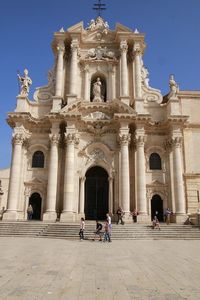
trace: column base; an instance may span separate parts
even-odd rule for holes
[[[146,215],[140,214],[137,216],[137,223],[144,224],[151,224],[151,217],[152,216],[148,215],[144,214]]]
[[[3,215],[3,220],[7,220],[14,221],[18,220],[18,212],[16,211],[6,211]]]
[[[63,98],[60,96],[54,96],[52,97],[53,101],[53,104],[51,112],[56,112],[60,110],[61,109],[62,101]]]
[[[121,96],[120,99],[121,101],[129,106],[130,102],[130,98],[127,96]]]
[[[67,95],[67,104],[69,104],[75,102],[77,99],[77,95]]]
[[[124,220],[125,224],[128,224],[133,223],[132,219],[132,215],[131,217],[130,212],[125,212],[125,215],[123,217],[123,222]]]
[[[73,212],[62,212],[60,218],[60,222],[75,222],[76,220],[76,214]]]
[[[55,212],[45,212],[43,215],[43,221],[54,222],[57,220],[57,213]]]
[[[176,214],[175,217],[175,223],[180,224],[184,224],[186,220],[188,217],[186,214]]]

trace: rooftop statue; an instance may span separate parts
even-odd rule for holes
[[[32,86],[32,81],[30,77],[28,75],[28,71],[26,68],[24,71],[24,77],[22,76],[19,75],[21,74],[17,74],[21,87],[20,88],[20,95],[24,96],[28,96],[29,92],[29,88],[31,84]]]
[[[176,96],[176,95],[178,91],[178,85],[175,80],[173,75],[170,75],[169,84],[170,90],[170,94],[169,96],[171,97]]]
[[[108,22],[104,21],[103,18],[102,19],[99,15],[96,19],[97,20],[92,19],[89,24],[89,25],[86,29],[86,30],[91,31],[93,31],[97,29],[97,30],[101,30],[103,33],[107,34],[109,27]]]

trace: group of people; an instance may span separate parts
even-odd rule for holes
[[[97,219],[96,222],[96,229],[94,233],[93,241],[95,241],[98,236],[99,241],[107,242],[111,242],[111,237],[112,229],[111,218],[108,212],[106,215],[106,219],[104,225],[104,227]],[[83,217],[81,219],[80,225],[80,229],[79,234],[81,242],[84,238],[85,222],[85,221]],[[101,230],[104,229],[104,231]]]
[[[95,241],[97,237],[99,240],[100,241],[107,242],[105,241],[111,242],[112,228],[111,217],[109,213],[106,214],[106,219],[103,226],[99,221],[100,220],[96,220],[96,231],[95,229],[93,240]],[[124,222],[123,218],[125,214],[122,208],[120,207],[119,206],[116,212],[117,218],[116,224],[118,225],[119,223],[124,226]],[[81,218],[79,235],[81,242],[84,238],[85,222],[85,218]],[[138,211],[135,209],[129,214],[132,216],[133,220],[133,222],[137,222]]]

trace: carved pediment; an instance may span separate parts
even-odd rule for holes
[[[110,120],[111,118],[111,116],[100,111],[95,111],[97,112],[94,112],[87,114],[81,118],[84,120]]]
[[[60,113],[78,113],[83,115],[84,116],[88,115],[91,113],[97,112],[98,113],[102,113],[108,116],[114,115],[115,113],[118,114],[128,114],[132,116],[136,116],[135,110],[121,101],[116,99],[116,100],[111,101],[107,102],[95,102],[81,101],[77,101],[63,107]]]
[[[83,29],[83,22],[82,21],[74,25],[67,29],[69,30],[66,30],[70,33],[74,33],[83,31],[84,27]]]
[[[164,187],[165,185],[165,184],[157,180],[153,180],[151,183],[147,184],[147,187]]]
[[[46,181],[42,179],[40,179],[33,177],[35,178],[33,178],[29,181],[25,182],[25,185],[32,185],[30,186],[37,185],[42,185],[46,184]]]
[[[125,26],[120,23],[116,23],[116,31],[123,32],[133,32],[132,29],[129,28]]]

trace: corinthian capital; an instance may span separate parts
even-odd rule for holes
[[[71,45],[71,51],[74,52],[78,52],[79,48],[79,44],[77,39],[73,39],[75,40],[72,40]]]
[[[182,143],[182,137],[173,137],[171,140],[172,146],[176,148],[179,147],[181,147]]]
[[[52,145],[58,145],[58,144],[60,140],[60,134],[49,134],[50,141]]]
[[[129,134],[124,134],[120,133],[119,136],[118,140],[121,146],[122,145],[127,145],[128,147],[128,143],[129,144],[131,139],[131,135]]]
[[[145,142],[146,140],[146,136],[144,135],[139,135],[135,137],[135,143],[137,147],[144,147]]]
[[[16,144],[21,145],[22,145],[26,138],[24,134],[22,133],[15,133],[14,135],[13,133],[12,141],[13,145],[18,145]]]
[[[135,43],[133,47],[133,52],[134,56],[138,56],[137,55],[141,56],[142,55],[142,51],[141,47],[139,43]]]
[[[128,45],[126,41],[127,40],[124,40],[120,42],[120,49],[121,53],[126,53],[128,49]]]
[[[64,41],[59,41],[58,46],[57,44],[57,48],[58,52],[64,52],[65,50],[65,48]]]
[[[77,144],[79,143],[79,139],[76,133],[65,133],[65,139],[66,145],[71,144]]]

